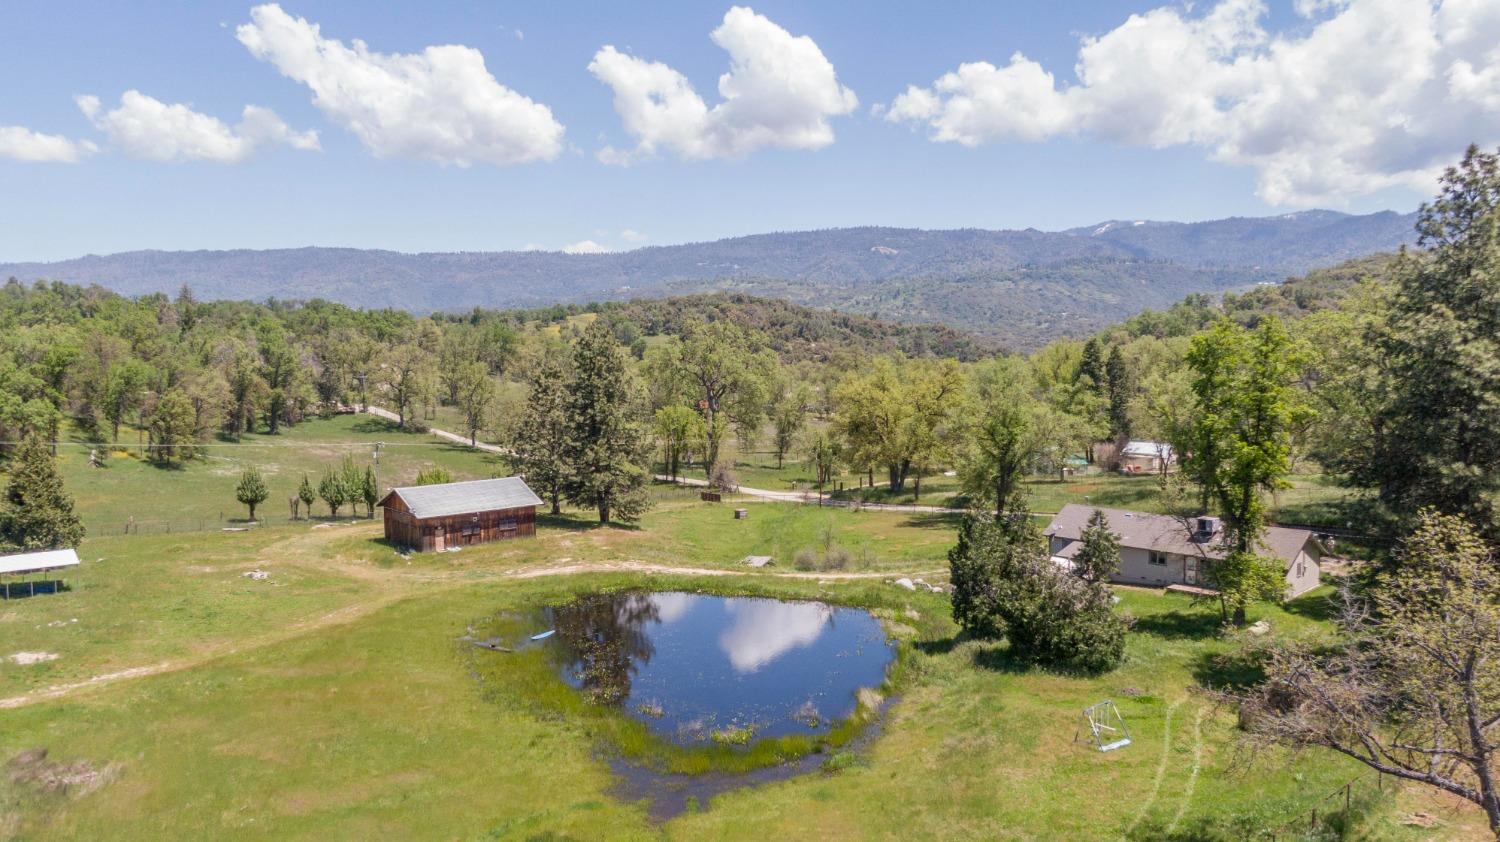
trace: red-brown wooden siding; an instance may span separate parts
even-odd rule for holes
[[[393,543],[420,551],[430,551],[525,536],[533,536],[535,532],[535,506],[465,513],[422,519],[415,518],[398,494],[388,499],[384,508],[385,537]]]

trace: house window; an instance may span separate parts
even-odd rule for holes
[[[1149,552],[1148,560],[1149,564],[1156,566],[1166,566],[1168,562],[1166,554],[1153,551]]]

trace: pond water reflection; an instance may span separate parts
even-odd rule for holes
[[[549,620],[558,633],[548,641],[564,680],[600,704],[616,705],[662,737],[686,745],[708,740],[823,733],[855,712],[859,689],[880,686],[895,652],[876,618],[866,611],[816,602],[713,596],[677,592],[645,593],[594,594],[549,611]]]

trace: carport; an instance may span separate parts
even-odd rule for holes
[[[12,588],[18,577],[26,590],[26,596],[36,596],[38,583],[44,586],[43,592],[57,593],[64,585],[61,577],[46,577],[39,582],[36,577],[77,566],[81,563],[74,549],[60,549],[0,556],[0,583],[3,587],[3,598],[7,600],[12,597]]]

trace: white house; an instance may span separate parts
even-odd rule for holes
[[[1173,447],[1168,443],[1142,440],[1133,440],[1127,442],[1120,450],[1116,457],[1120,470],[1135,473],[1153,473],[1164,472],[1174,467],[1176,463],[1176,457]]]
[[[1214,517],[1185,518],[1101,508],[1111,531],[1118,536],[1121,549],[1121,566],[1113,581],[1125,584],[1204,589],[1206,568],[1224,556],[1222,523]],[[1289,599],[1318,586],[1320,579],[1321,546],[1311,531],[1270,526],[1264,534],[1262,552],[1283,561]],[[1095,507],[1069,503],[1053,519],[1045,531],[1053,560],[1068,567],[1081,545],[1082,534]]]

